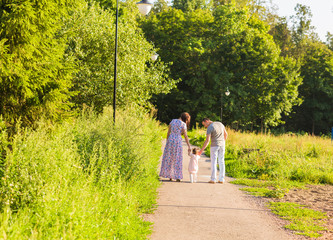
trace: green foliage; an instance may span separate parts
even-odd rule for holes
[[[332,82],[333,76],[333,53],[325,44],[318,42],[308,42],[304,47],[304,54],[301,60],[301,76],[303,79],[303,84],[299,87],[300,96],[305,100],[300,106],[295,108],[295,114],[292,115],[293,119],[291,121],[293,129],[302,129],[310,131],[314,134],[325,133],[329,132],[333,124],[333,86]]]
[[[156,97],[156,103],[159,110],[159,119],[167,121],[180,111],[189,111],[194,121],[207,116],[213,119],[219,119],[221,106],[221,101],[227,123],[233,119],[244,123],[262,121],[263,124],[276,125],[281,117],[282,113],[288,114],[293,106],[299,103],[297,88],[300,83],[298,67],[292,58],[278,56],[280,51],[268,33],[268,26],[253,15],[250,18],[248,10],[241,10],[232,5],[218,6],[214,10],[206,9],[198,9],[184,12],[178,9],[168,9],[152,16],[142,23],[142,27],[147,37],[155,42],[156,46],[161,49],[161,54],[166,62],[174,62],[170,75],[175,79],[181,78],[182,82],[178,83],[178,89],[173,91],[168,95],[164,95]],[[228,86],[231,92],[230,96],[221,100],[221,95]]]
[[[75,114],[75,110],[70,112],[73,107],[94,106],[96,111],[102,112],[103,108],[113,103],[113,82],[115,31],[115,16],[114,1],[88,1],[82,0],[38,1],[27,0],[17,3],[1,2],[0,15],[1,28],[0,35],[0,113],[8,125],[14,126],[16,122],[21,121],[22,125],[31,127],[41,118],[56,120]],[[153,94],[168,93],[177,83],[168,76],[168,64],[164,64],[160,59],[152,63],[151,56],[157,49],[145,39],[142,30],[137,26],[138,10],[133,1],[120,3],[118,45],[117,105],[123,107],[130,103],[140,105],[150,109],[152,106],[149,101]]]
[[[60,34],[59,33],[64,21],[68,18],[68,14],[72,9],[76,7],[78,1],[70,1],[66,0],[54,1],[30,1],[26,0],[21,2],[2,1],[0,9],[0,22],[1,26],[0,37],[0,113],[6,122],[12,125],[20,118],[23,125],[31,125],[43,115],[51,119],[58,119],[68,108],[69,103],[68,101],[72,94],[69,90],[72,84],[71,81],[72,75],[75,71],[72,59],[63,58],[66,47],[66,35]]]
[[[210,5],[213,3],[208,1],[207,2],[204,0],[173,0],[172,2],[172,6],[173,8],[182,10],[183,12],[192,11],[199,9],[202,9],[210,7]]]
[[[112,109],[105,109],[104,115],[97,116],[87,111],[72,123],[66,123],[59,125],[49,125],[42,122],[36,131],[23,130],[15,136],[12,145],[12,150],[8,151],[5,161],[4,175],[0,183],[1,194],[0,196],[1,212],[0,216],[1,238],[18,239],[73,239],[145,239],[150,232],[150,223],[144,222],[139,214],[151,211],[156,198],[156,189],[159,185],[158,176],[156,170],[161,152],[161,129],[155,121],[141,112],[133,109],[123,112],[119,112],[117,125],[113,126],[112,115]]]
[[[292,17],[293,21],[293,25],[292,30],[293,40],[297,46],[299,51],[300,46],[304,40],[308,38],[311,33],[311,31],[313,28],[311,25],[311,21],[312,15],[311,10],[309,6],[303,5],[298,3],[294,9],[296,13],[297,14]]]
[[[5,122],[2,118],[1,116],[0,118],[0,178],[2,178],[4,174],[4,165],[6,153],[6,150],[9,144],[8,139],[8,135],[6,127]]]
[[[68,56],[75,59],[77,67],[77,73],[74,78],[74,85],[73,90],[79,93],[72,99],[80,108],[84,104],[95,107],[96,111],[101,112],[105,106],[113,104],[114,71],[115,21],[114,9],[108,9],[108,5],[105,1],[101,4],[107,9],[101,8],[97,3],[85,4],[73,11],[70,19],[66,23],[64,32],[70,31],[74,33],[69,40],[69,46],[67,50]],[[149,100],[153,94],[168,93],[171,89],[175,87],[175,82],[168,77],[168,65],[159,60],[152,62],[151,57],[156,50],[144,37],[142,32],[137,23],[138,11],[132,1],[124,3],[120,3],[120,10],[118,28],[118,49],[117,72],[117,105],[122,106],[132,103],[150,107]]]
[[[290,223],[284,227],[295,231],[299,235],[303,235],[311,237],[319,237],[322,235],[318,231],[326,230],[323,220],[327,218],[327,215],[324,213],[306,208],[303,206],[295,203],[275,202],[270,202],[269,205],[273,212],[281,217],[290,221]]]
[[[288,25],[286,17],[281,17],[283,18],[277,18],[275,23],[274,24],[271,28],[269,32],[273,37],[275,42],[279,47],[281,50],[281,55],[284,56],[292,55],[291,52],[294,47],[294,43],[292,41],[292,33],[290,29],[289,30]]]

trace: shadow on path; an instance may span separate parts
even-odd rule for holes
[[[169,207],[186,208],[200,208],[213,209],[230,210],[235,210],[246,211],[250,211],[267,212],[271,212],[268,210],[252,209],[236,208],[219,207],[209,206],[199,206],[187,205],[189,206],[181,205],[158,205],[158,207]]]

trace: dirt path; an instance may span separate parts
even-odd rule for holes
[[[189,158],[184,152],[183,170],[184,178],[182,182],[177,182],[163,181],[159,192],[158,207],[154,214],[144,217],[149,221],[154,222],[153,233],[149,238],[153,240],[166,240],[170,239],[191,240],[214,240],[220,239],[227,240],[272,240],[297,239],[282,228],[282,224],[265,208],[260,206],[253,201],[249,200],[250,197],[239,190],[239,187],[229,183],[231,179],[227,178],[225,184],[211,184],[207,183],[210,178],[210,162],[209,158],[203,155],[199,161],[199,167],[198,182],[190,184],[187,169]]]

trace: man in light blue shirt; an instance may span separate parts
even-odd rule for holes
[[[226,131],[225,126],[220,122],[213,122],[208,118],[204,118],[202,121],[203,126],[207,128],[206,139],[202,148],[199,153],[200,155],[208,145],[211,139],[210,155],[211,161],[211,179],[208,183],[216,183],[217,177],[216,179],[217,167],[217,159],[219,164],[219,176],[218,183],[224,183],[225,179],[225,164],[224,160],[225,148],[225,143],[228,135]]]

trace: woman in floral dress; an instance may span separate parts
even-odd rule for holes
[[[160,174],[159,175],[160,177],[169,178],[170,180],[175,179],[179,182],[183,177],[182,171],[183,163],[183,158],[182,139],[181,135],[184,134],[186,142],[188,146],[188,150],[189,154],[191,151],[189,140],[187,134],[187,127],[190,122],[190,115],[185,112],[181,114],[180,119],[173,119],[169,125],[166,144],[163,155]]]

